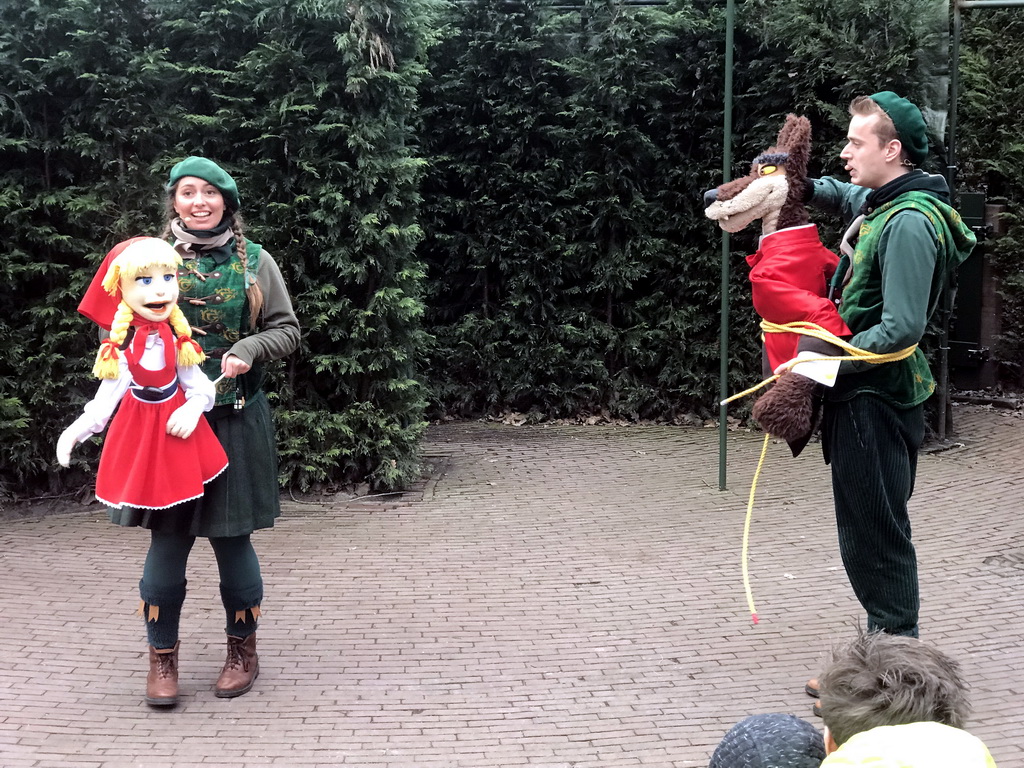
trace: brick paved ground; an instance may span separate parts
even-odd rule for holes
[[[826,472],[816,448],[794,461],[780,444],[771,447],[752,528],[751,571],[761,624],[751,626],[740,581],[739,553],[746,494],[760,445],[760,436],[739,431],[730,437],[730,491],[717,490],[717,431],[662,427],[517,427],[472,423],[432,427],[426,448],[435,474],[416,497],[399,503],[290,504],[279,526],[256,537],[269,589],[260,641],[262,673],[253,693],[235,700],[217,700],[210,690],[223,658],[215,563],[203,544],[193,554],[181,649],[183,702],[175,711],[152,711],[143,704],[145,637],[133,603],[147,534],[113,528],[94,507],[0,524],[0,764],[5,768],[143,766],[356,766],[402,768],[705,766],[715,744],[732,723],[751,712],[780,711],[810,716],[802,686],[833,644],[850,636],[861,617],[838,558]],[[923,456],[913,514],[922,572],[924,637],[960,658],[973,685],[975,712],[970,728],[988,743],[1001,768],[1023,765],[1024,532],[1021,416],[972,406],[956,412],[961,448]]]

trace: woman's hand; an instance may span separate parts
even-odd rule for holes
[[[251,366],[235,355],[227,355],[222,358],[221,365],[221,370],[224,376],[228,378],[234,378],[249,371]]]

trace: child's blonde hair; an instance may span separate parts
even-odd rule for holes
[[[181,257],[170,244],[157,238],[142,238],[132,243],[111,262],[102,283],[103,288],[113,297],[118,294],[122,280],[133,280],[144,271],[156,267],[176,270],[182,263]],[[94,375],[101,379],[116,379],[119,374],[119,348],[124,342],[129,328],[134,318],[134,311],[122,300],[118,307],[111,325],[110,336],[101,343],[93,370]],[[176,335],[177,365],[190,366],[203,362],[206,358],[198,344],[192,338],[192,330],[179,307],[175,305],[172,309],[169,321]]]

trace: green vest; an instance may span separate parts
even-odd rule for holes
[[[936,267],[927,278],[931,283],[929,315],[933,312],[947,276],[968,257],[976,242],[975,236],[963,223],[958,213],[948,205],[923,192],[910,191],[879,207],[866,217],[861,227],[856,248],[852,258],[852,278],[843,290],[840,314],[854,335],[880,323],[882,318],[882,289],[881,266],[878,260],[878,247],[884,227],[893,216],[904,210],[915,210],[924,214],[933,227],[937,241]],[[935,382],[923,352],[918,347],[911,356],[900,361],[873,365],[866,370],[841,375],[829,396],[831,400],[844,400],[864,392],[878,395],[898,408],[912,407],[925,401],[935,391]]]
[[[239,339],[248,334],[249,325],[246,277],[241,262],[235,257],[235,240],[223,247],[200,253],[196,259],[185,258],[183,268],[179,270],[179,304],[186,319],[194,330],[194,337],[208,357],[201,368],[212,381],[221,375],[221,358]],[[217,385],[216,406],[239,402],[259,391],[262,377],[259,366],[255,365],[248,373],[234,379],[224,378]],[[246,252],[250,276],[254,276],[258,270],[261,245],[246,241]]]

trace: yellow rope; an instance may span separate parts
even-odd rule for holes
[[[753,624],[757,624],[759,620],[756,611],[749,577],[748,566],[749,536],[754,501],[758,478],[761,472],[766,456],[770,439],[770,435],[766,432],[758,463],[752,483],[748,501],[743,533],[742,554],[742,575],[746,597]]]
[[[857,360],[874,364],[893,362],[909,357],[918,348],[916,344],[897,352],[887,353],[874,353],[856,347],[814,323],[802,321],[783,324],[777,324],[762,319],[761,328],[766,333],[780,333],[787,332],[810,336],[828,342],[844,350],[847,354],[840,356],[825,356],[790,360],[785,365],[784,370],[788,370],[798,363],[822,360]],[[766,432],[757,467],[752,481],[744,524],[741,566],[745,593],[753,624],[757,624],[759,620],[755,607],[748,569],[749,535],[754,501],[758,480],[762,470],[771,436]],[[781,374],[774,374],[753,387],[747,389],[722,401],[723,405],[743,397],[756,391],[778,379]]]
[[[788,361],[783,369],[788,370],[800,363],[833,360],[847,361],[854,360],[875,364],[895,362],[909,357],[917,348],[916,344],[896,352],[884,353],[876,353],[858,348],[814,323],[803,321],[779,324],[761,320],[761,328],[766,333],[795,333],[812,337],[827,342],[843,350],[848,354],[833,356],[808,357]],[[774,374],[755,385],[720,402],[724,405],[749,395],[777,380],[781,374]]]
[[[720,402],[720,405],[725,405],[755,392],[773,382],[777,380],[780,376],[779,374],[775,374],[756,385],[740,392]]]
[[[814,337],[828,342],[842,349],[848,353],[850,359],[860,359],[866,362],[877,363],[894,362],[910,356],[918,346],[915,344],[898,352],[884,353],[876,353],[858,348],[814,323],[802,321],[780,324],[762,320],[761,325],[762,330],[769,333],[780,333],[789,332]]]

